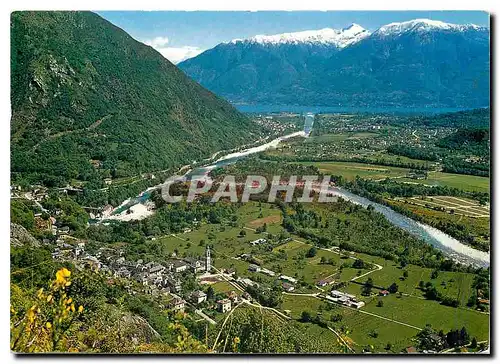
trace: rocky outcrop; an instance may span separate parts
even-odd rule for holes
[[[19,247],[21,246],[28,245],[32,247],[40,247],[40,242],[29,233],[23,226],[11,222],[10,229],[10,242],[11,246]]]

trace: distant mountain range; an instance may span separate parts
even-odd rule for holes
[[[11,164],[13,177],[32,183],[41,182],[50,185],[63,185],[71,180],[100,181],[107,177],[122,177],[150,171],[172,169],[210,155],[216,151],[235,147],[257,139],[261,129],[227,102],[197,84],[152,48],[135,40],[122,30],[92,12],[13,12],[11,18],[11,98],[12,110],[11,133]]]
[[[325,29],[273,35],[258,35],[248,39],[237,39],[217,46],[177,65],[197,82],[234,103],[285,104],[318,106],[429,107],[481,107],[489,105],[489,29],[475,25],[459,25],[424,19],[418,19],[406,22],[388,24],[371,33],[356,23],[344,29]]]

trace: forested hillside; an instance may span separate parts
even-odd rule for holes
[[[256,139],[259,133],[258,127],[227,103],[188,78],[172,64],[152,48],[136,41],[122,30],[92,12],[14,12],[11,18],[11,85],[12,119],[11,123],[12,169],[14,179],[24,179],[32,183],[42,182],[48,185],[63,185],[71,179],[84,180],[101,180],[107,177],[120,177],[178,166],[207,157],[217,150],[234,147]]]

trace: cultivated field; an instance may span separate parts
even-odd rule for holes
[[[354,180],[356,176],[370,179],[379,180],[387,178],[404,177],[409,171],[409,169],[403,168],[361,163],[347,162],[301,162],[301,164],[316,166],[322,174],[336,175],[340,175],[349,180]]]
[[[421,196],[423,197],[398,198],[397,200],[412,204],[429,208],[441,208],[448,212],[454,213],[455,214],[478,218],[489,218],[490,214],[490,210],[489,206],[480,205],[478,202],[467,198],[447,196]]]

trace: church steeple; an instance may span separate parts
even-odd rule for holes
[[[207,245],[206,251],[206,255],[205,268],[206,272],[210,272],[211,270],[211,255],[209,245]]]

